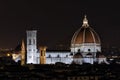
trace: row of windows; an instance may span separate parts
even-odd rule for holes
[[[90,49],[86,50],[89,52],[92,50]],[[76,50],[79,52],[80,52],[80,49]],[[99,51],[97,48],[96,51]]]
[[[44,52],[42,50],[41,52],[41,56],[45,56]]]
[[[53,56],[49,55],[48,58],[51,58]],[[60,58],[60,55],[55,56],[58,58]],[[45,54],[41,54],[41,56],[45,56]],[[30,55],[29,58],[32,58]],[[68,55],[65,56],[68,57]]]
[[[36,36],[36,33],[32,33],[34,32],[30,33],[26,33],[28,34],[26,35],[31,37],[34,36],[32,37]]]
[[[34,49],[29,49],[29,51],[33,51],[31,50],[36,51],[35,49]]]
[[[32,39],[29,39],[29,43],[27,44],[31,45],[32,43]],[[36,41],[34,40],[36,39],[33,39],[33,43],[34,45]]]
[[[59,54],[55,57],[60,58],[60,55]],[[51,58],[53,56],[49,55],[48,58]],[[67,57],[68,57],[68,55],[64,56]]]

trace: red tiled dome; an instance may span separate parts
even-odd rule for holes
[[[96,43],[100,44],[100,39],[97,33],[90,27],[89,28],[88,22],[86,16],[84,17],[86,18],[84,18],[82,27],[78,30],[76,31],[72,38],[71,44],[76,44],[89,43]]]

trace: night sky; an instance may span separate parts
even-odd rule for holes
[[[10,0],[0,0],[0,48],[14,48],[20,43],[22,39],[26,39],[26,30],[34,29],[38,30],[37,37],[38,46],[43,45],[48,46],[48,48],[54,48],[63,46],[69,48],[71,39],[75,31],[81,27],[84,16],[86,14],[89,21],[89,25],[98,33],[101,39],[102,45],[104,47],[111,46],[120,47],[120,6],[119,2],[112,2],[105,0],[101,1],[95,0],[68,0],[62,0],[64,1],[58,0]]]

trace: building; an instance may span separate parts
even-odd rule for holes
[[[99,54],[97,53],[101,53],[101,42],[99,37],[97,33],[89,26],[88,21],[86,17],[86,15],[83,20],[83,22],[82,27],[75,32],[72,38],[71,43],[71,50],[69,51],[56,51],[52,50],[50,51],[46,51],[46,47],[40,47],[40,49],[37,48],[37,31],[35,30],[31,30],[27,31],[27,42],[26,46],[27,46],[26,52],[27,56],[26,58],[27,58],[26,64],[54,64],[58,62],[61,62],[67,64],[75,63],[76,64],[80,64],[87,63],[94,64],[94,62],[98,62],[99,64],[102,63],[106,63],[108,64],[106,60],[106,58],[103,54]],[[21,59],[24,60],[26,59]]]
[[[27,31],[27,62],[26,60],[27,64],[39,64],[39,53],[37,53],[37,38],[36,40],[37,36],[36,38],[37,34],[37,31],[35,30],[31,30],[33,31]]]
[[[94,61],[96,61],[96,54],[97,52],[101,52],[101,42],[99,37],[97,33],[89,26],[88,21],[86,17],[86,15],[83,20],[83,24],[81,28],[76,31],[73,36],[71,42],[71,51],[73,54],[75,59],[74,59],[76,63],[76,59],[77,61],[81,58],[82,58],[82,62],[89,63],[93,64]],[[78,57],[78,52],[79,54],[79,58],[75,58]]]

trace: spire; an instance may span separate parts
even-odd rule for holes
[[[24,40],[22,40],[21,50],[24,51],[25,51],[25,47]]]
[[[88,21],[86,17],[86,16],[85,14],[83,21],[83,25],[81,26],[88,27],[89,26]]]
[[[25,63],[25,47],[24,40],[22,40],[21,51],[21,65],[24,65]]]

